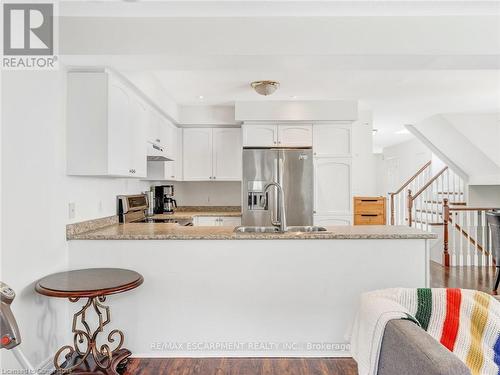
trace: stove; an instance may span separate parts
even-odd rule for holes
[[[144,194],[132,195],[121,195],[117,197],[117,209],[120,223],[174,223],[183,226],[192,226],[193,224],[191,219],[159,218],[145,216],[151,202],[149,201],[148,194]]]
[[[188,219],[168,219],[147,217],[142,219],[133,221],[133,223],[175,223],[181,226],[193,226],[192,220]]]

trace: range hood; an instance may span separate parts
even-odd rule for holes
[[[166,153],[166,151],[164,147],[158,144],[151,142],[147,141],[147,160],[150,161],[173,161],[173,159],[167,158]]]

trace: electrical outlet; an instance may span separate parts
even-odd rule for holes
[[[74,202],[70,202],[68,205],[68,213],[69,219],[74,219],[76,216],[76,206]]]

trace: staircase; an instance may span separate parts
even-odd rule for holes
[[[390,201],[390,225],[407,225],[438,234],[438,240],[431,245],[431,258],[446,266],[489,266],[493,264],[490,232],[486,222],[486,212],[494,208],[468,207],[466,197],[466,190],[467,186],[465,180],[446,166],[432,175],[432,162],[430,161],[421,168],[394,193],[389,193]]]

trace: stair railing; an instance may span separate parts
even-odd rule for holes
[[[408,189],[407,203],[408,221],[409,226],[415,225],[421,228],[425,225],[427,230],[430,219],[432,222],[432,215],[437,213],[438,196],[433,193],[445,184],[443,183],[444,173],[448,171],[448,167],[446,166],[429,180],[413,195],[411,189]],[[415,207],[415,202],[419,203],[420,211],[414,211]],[[430,204],[424,204],[426,200]],[[434,207],[434,203],[436,203],[436,207]]]
[[[429,231],[432,225],[441,225],[443,221],[443,208],[444,199],[448,199],[449,204],[464,204],[465,196],[465,182],[461,177],[454,173],[446,165],[422,187],[414,195],[409,188],[407,197],[408,225]]]
[[[445,266],[493,266],[493,262],[491,233],[486,218],[486,212],[497,208],[487,208],[450,206],[448,199],[444,199],[443,206],[443,262]]]
[[[429,161],[423,166],[412,176],[395,192],[389,193],[390,199],[390,221],[391,225],[404,225],[407,218],[407,205],[405,204],[406,194],[405,189],[408,187],[414,190],[418,189],[423,186],[430,175],[430,168],[432,161]]]

